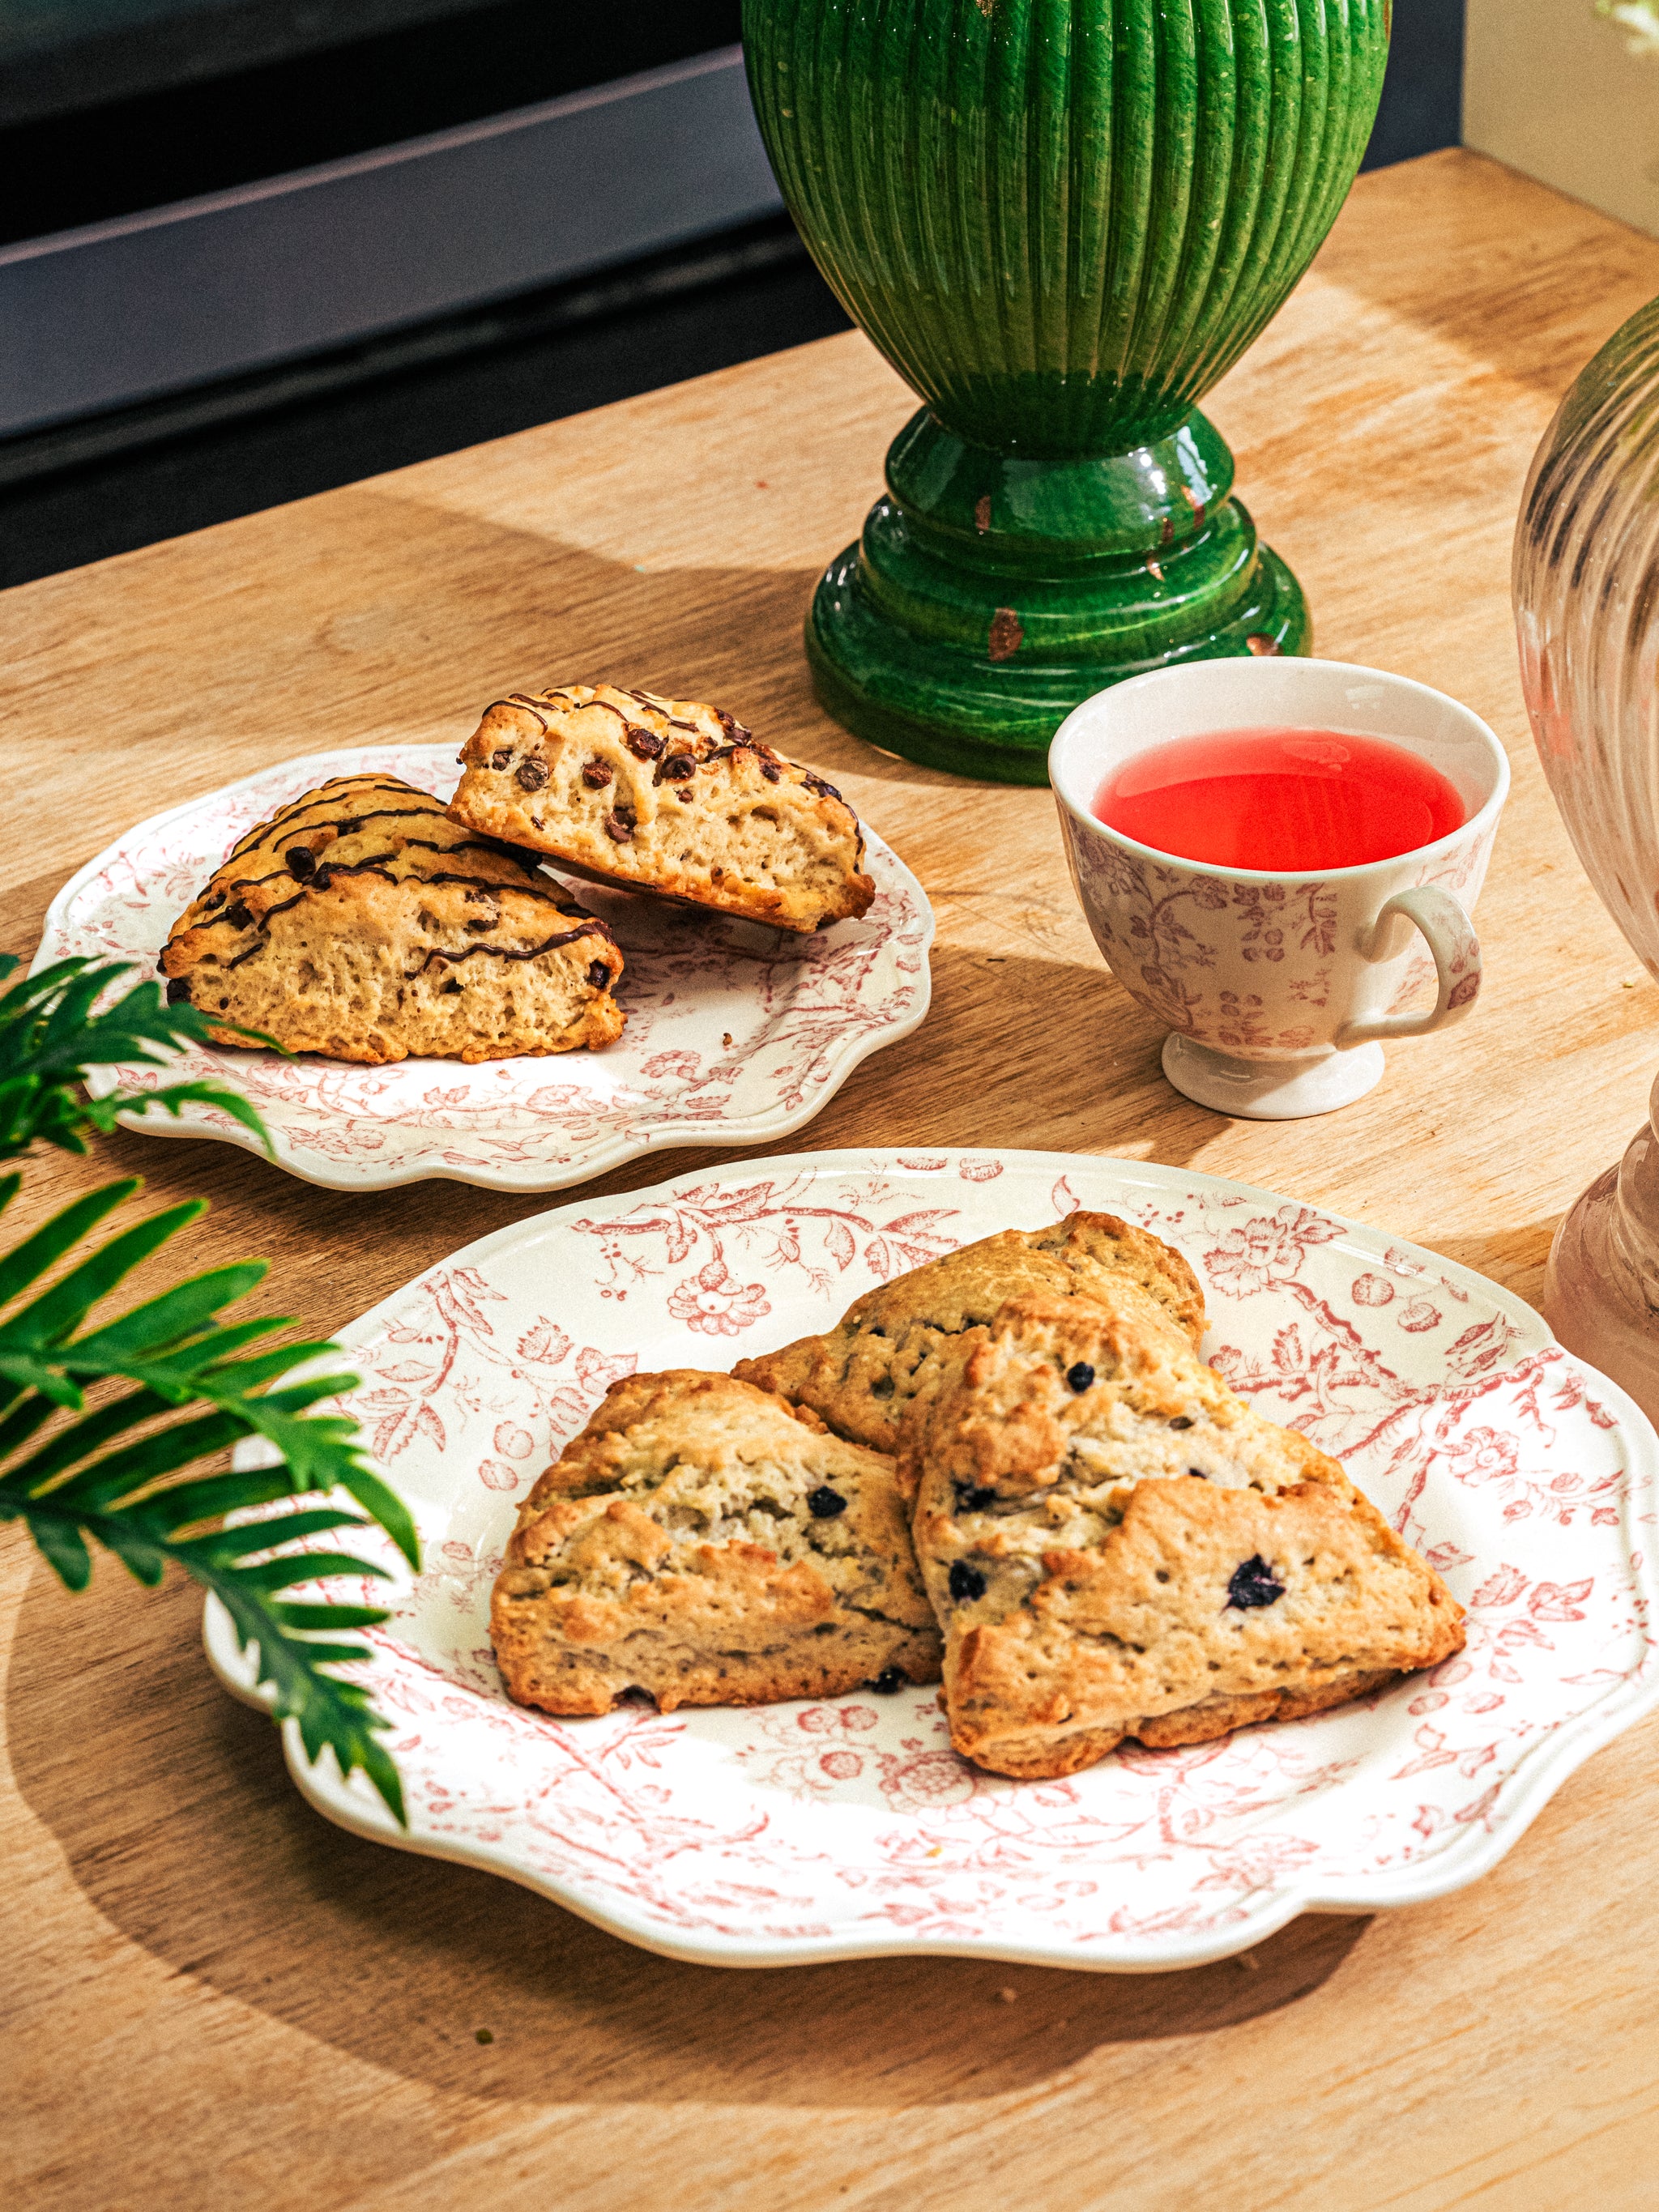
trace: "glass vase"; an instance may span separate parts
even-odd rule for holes
[[[1659,300],[1632,316],[1584,369],[1566,396],[1535,457],[1522,503],[1515,549],[1514,592],[1523,686],[1541,766],[1580,860],[1597,892],[1645,969],[1659,978]],[[1563,1220],[1546,1272],[1545,1315],[1562,1343],[1626,1388],[1653,1419],[1659,1413],[1659,1082],[1644,1123],[1618,1164],[1596,1178]]]

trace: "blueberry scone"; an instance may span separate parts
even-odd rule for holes
[[[875,896],[858,817],[830,784],[758,741],[730,715],[711,708],[605,686],[570,685],[495,700],[459,757],[465,772],[450,808],[456,822],[551,857],[564,869],[611,886],[651,892],[805,933],[866,912]]]
[[[160,960],[169,1001],[188,1000],[210,1017],[266,1034],[290,1050],[377,1065],[420,1055],[475,1061],[606,1045],[621,1035],[624,1018],[611,992],[624,963],[613,936],[527,856],[453,823],[441,801],[392,776],[362,775],[334,779],[289,805],[244,836],[173,929]],[[249,1042],[227,1031],[222,1042]]]
[[[816,1411],[836,1432],[874,1449],[896,1451],[902,1419],[918,1394],[927,1392],[961,1333],[988,1322],[1012,1296],[1040,1290],[1061,1297],[1091,1297],[1103,1283],[1127,1279],[1162,1310],[1196,1346],[1206,1328],[1202,1290],[1185,1258],[1162,1241],[1109,1214],[1079,1211],[1042,1230],[1003,1231],[960,1249],[864,1294],[833,1329],[737,1364],[737,1375]]]
[[[539,1480],[521,1509],[492,1598],[491,1633],[502,1679],[514,1700],[562,1715],[605,1713],[628,1691],[647,1692],[665,1711],[683,1705],[744,1705],[938,1680],[941,1639],[919,1574],[891,1460],[831,1437],[811,1413],[722,1374],[673,1370],[631,1376],[614,1384],[587,1425]]]
[[[945,1631],[945,1697],[955,1748],[985,1768],[1013,1777],[1059,1778],[1094,1764],[1127,1736],[1153,1747],[1205,1741],[1251,1723],[1309,1715],[1368,1693],[1401,1673],[1434,1665],[1463,1647],[1463,1613],[1437,1575],[1399,1537],[1331,1458],[1256,1413],[1196,1357],[1185,1336],[1139,1298],[1061,1301],[1040,1294],[1018,1297],[956,1344],[947,1371],[906,1431],[903,1459],[915,1492],[915,1537],[927,1588]]]

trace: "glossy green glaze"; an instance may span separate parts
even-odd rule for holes
[[[1334,219],[1366,143],[1386,61],[1389,0],[744,0],[745,49],[757,113],[787,202],[815,258],[848,309],[927,404],[890,451],[887,496],[822,581],[807,623],[807,647],[825,703],[852,728],[896,751],[967,773],[1040,783],[1052,730],[1077,701],[1127,674],[1203,654],[1307,649],[1310,625],[1299,588],[1231,495],[1231,456],[1196,404],[1280,307]]]

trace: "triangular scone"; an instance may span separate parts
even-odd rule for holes
[[[949,1369],[906,1431],[903,1464],[915,1491],[916,1552],[945,1633],[945,1701],[955,1747],[985,1768],[1016,1777],[1059,1778],[1094,1764],[1127,1736],[1154,1747],[1206,1741],[1254,1722],[1298,1717],[1346,1701],[1462,1649],[1464,1615],[1437,1575],[1401,1540],[1337,1465],[1297,1432],[1267,1421],[1197,1358],[1185,1338],[1139,1299],[1057,1301],[1040,1295],[1015,1299],[957,1346]]]
[[[723,1374],[676,1370],[621,1380],[523,1504],[492,1599],[491,1632],[501,1674],[514,1700],[564,1715],[604,1713],[629,1690],[647,1692],[665,1711],[682,1705],[744,1705],[938,1680],[941,1639],[917,1567],[891,1460],[831,1437],[813,1415]]]
[[[1206,1328],[1202,1291],[1186,1259],[1162,1241],[1109,1214],[1079,1211],[1042,1230],[1001,1231],[918,1267],[861,1296],[833,1329],[736,1365],[737,1375],[816,1410],[837,1433],[878,1450],[896,1451],[901,1422],[914,1398],[931,1387],[961,1333],[988,1321],[1006,1300],[1024,1291],[1046,1291],[1059,1297],[1087,1297],[1107,1278],[1128,1279],[1167,1312],[1196,1346]]]
[[[710,707],[600,685],[574,684],[495,701],[459,757],[465,771],[450,806],[456,821],[550,856],[568,871],[605,884],[655,894],[805,933],[867,911],[875,896],[857,817],[831,785],[759,742],[729,715]]]
[[[624,963],[613,937],[529,857],[454,823],[441,801],[388,775],[334,778],[246,835],[174,927],[160,960],[170,1000],[187,1000],[208,1015],[266,1033],[290,1050],[377,1065],[417,1055],[476,1061],[606,1045],[620,1036],[625,1019],[611,993]]]

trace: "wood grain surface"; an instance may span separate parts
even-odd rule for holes
[[[66,1596],[13,1528],[0,1544],[8,1766],[0,1786],[0,2197],[44,2212],[276,2212],[815,2208],[1393,2208],[1650,2206],[1659,2136],[1654,1723],[1627,1734],[1571,1780],[1496,1875],[1442,1903],[1371,1920],[1307,1917],[1241,1960],[1180,1975],[1119,1978],[917,1959],[750,1975],[670,1964],[628,1948],[501,1881],[359,1843],[324,1824],[288,1785],[274,1733],[210,1683],[190,1588],[144,1594],[106,1560],[88,1596]],[[1659,1054],[1659,996],[1594,899],[1558,823],[1527,739],[1508,611],[1509,539],[1528,459],[1565,383],[1659,282],[1659,246],[1472,155],[1451,152],[1363,179],[1313,273],[1211,406],[1237,451],[1243,495],[1309,590],[1320,652],[1395,669],[1455,693],[1510,746],[1516,786],[1478,917],[1489,975],[1479,1016],[1447,1036],[1393,1048],[1382,1085],[1340,1116],[1289,1125],[1232,1122],[1182,1100],[1158,1074],[1158,1032],[1107,975],[1072,902],[1048,794],[959,783],[873,753],[825,720],[809,692],[799,627],[816,572],[856,531],[911,398],[856,333],[27,586],[0,598],[0,945],[30,953],[46,901],[71,871],[137,817],[284,757],[359,740],[465,738],[483,702],[510,686],[602,677],[716,701],[836,781],[921,876],[939,913],[933,1011],[917,1035],[863,1065],[796,1146],[1040,1146],[1185,1164],[1296,1194],[1431,1246],[1534,1298],[1555,1221],[1637,1126]],[[37,1160],[27,1182],[32,1218],[98,1176],[141,1171],[155,1201],[208,1195],[193,1261],[270,1255],[264,1305],[333,1328],[458,1245],[550,1202],[434,1182],[376,1197],[321,1193],[224,1146],[118,1134],[90,1164]],[[640,1161],[586,1190],[623,1190],[727,1156],[711,1151]]]

